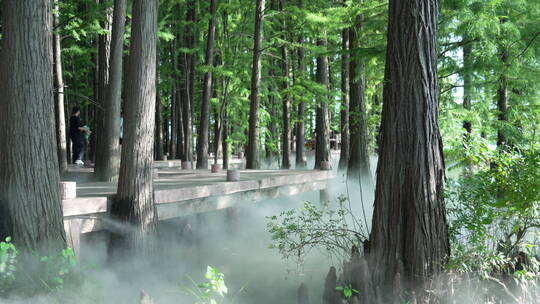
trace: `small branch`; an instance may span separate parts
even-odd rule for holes
[[[65,91],[61,93],[59,92],[55,89],[54,91],[53,89],[53,93],[57,93],[67,95],[71,95],[80,97],[88,101],[99,109],[104,110],[104,108],[97,102],[93,100],[88,97],[78,93],[73,92],[69,92]]]

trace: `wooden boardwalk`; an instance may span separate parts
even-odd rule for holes
[[[242,204],[262,201],[278,197],[292,195],[325,189],[328,181],[336,176],[335,171],[304,170],[241,170],[240,180],[235,182],[226,182],[226,171],[211,174],[209,170],[183,170],[166,166],[157,166],[158,170],[158,177],[154,179],[154,186],[155,200],[159,220],[165,220],[179,217],[237,206]],[[83,182],[77,182],[77,198],[63,201],[64,222],[70,245],[77,251],[79,247],[80,234],[107,229],[111,223],[108,219],[110,200],[116,193],[116,183],[83,181],[89,178],[82,178]],[[92,169],[87,168],[73,169],[63,180],[73,180],[76,176],[92,175]]]

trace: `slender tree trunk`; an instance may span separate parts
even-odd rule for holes
[[[204,79],[201,108],[200,124],[198,132],[197,149],[197,169],[208,169],[208,152],[209,128],[210,106],[210,102],[212,91],[212,71],[208,70],[205,74]],[[211,0],[210,5],[210,13],[211,17],[209,21],[207,44],[205,58],[205,64],[209,69],[213,68],[214,56],[214,50],[216,26],[216,16],[217,0]]]
[[[300,100],[297,110],[297,120],[295,128],[296,134],[296,142],[295,165],[297,169],[304,169],[307,165],[304,154],[305,148],[305,121],[304,123],[305,115],[305,104],[304,100]],[[304,41],[304,37],[301,35],[299,38],[298,59],[298,75],[297,79],[301,81],[307,74],[305,60],[305,51],[303,47]],[[298,8],[303,9],[303,1],[299,0]]]
[[[183,107],[182,111],[183,115],[184,133],[184,157],[183,161],[193,161],[193,112],[195,80],[196,67],[197,63],[197,58],[196,54],[186,54],[182,54],[183,60],[183,75],[185,83],[184,90],[185,88],[185,98],[182,105]],[[192,25],[185,29],[185,43],[187,48],[195,49],[197,40],[196,35],[195,25],[197,21],[196,0],[190,1],[190,7],[188,8],[186,20],[192,24]]]
[[[55,107],[56,127],[57,145],[59,169],[60,174],[63,174],[67,169],[67,142],[64,103],[64,83],[63,74],[62,53],[60,36],[57,31],[54,35],[54,53],[55,75],[56,94]],[[53,28],[57,28],[59,25],[58,0],[54,0]]]
[[[52,1],[48,0],[18,1],[12,0],[2,0],[2,34],[0,58],[0,126],[0,240],[11,235],[15,244],[40,256],[56,253],[65,246],[66,237],[64,232],[62,209],[59,194],[59,169],[56,148],[56,141],[52,70],[53,64]]]
[[[225,108],[223,113],[222,124],[222,141],[223,161],[223,169],[228,169],[229,163],[229,154],[228,135],[229,131],[228,120],[228,115],[227,108]]]
[[[407,290],[416,291],[421,301],[425,289],[424,284],[431,276],[441,272],[449,256],[449,243],[445,208],[443,196],[444,165],[441,139],[438,122],[439,105],[438,98],[439,91],[437,73],[437,25],[439,0],[415,0],[409,1],[391,0],[390,5],[382,122],[382,137],[380,150],[372,227],[369,244],[369,255],[375,284],[384,303],[390,303],[391,293],[386,291],[397,289],[399,283]]]
[[[276,139],[276,134],[278,134],[278,126],[276,120],[280,119],[279,118],[277,110],[276,96],[269,93],[267,102],[268,102],[267,108],[269,112],[270,116],[268,126],[269,131],[266,135],[265,142],[266,143],[265,148],[266,159],[271,166],[277,160],[279,165],[279,160],[278,147],[279,143]],[[270,71],[270,77],[275,77],[273,71]],[[273,91],[273,86],[269,85],[269,91]]]
[[[164,154],[163,133],[162,112],[162,108],[160,95],[158,90],[160,81],[159,72],[160,59],[159,52],[159,45],[156,51],[156,90],[155,113],[155,137],[154,141],[155,145],[154,150],[155,148],[155,160],[164,160]]]
[[[364,67],[356,51],[350,59],[350,108],[349,112],[350,140],[350,152],[348,166],[348,175],[354,177],[360,177],[367,182],[371,182],[371,175],[368,150],[368,138],[365,93],[365,88]],[[363,23],[363,15],[358,15],[356,21],[355,26],[349,30],[350,48],[353,50],[360,47],[360,35],[362,31]]]
[[[282,139],[282,160],[281,169],[290,169],[291,166],[290,161],[290,139],[291,135],[290,118],[290,96],[288,92],[289,88],[289,74],[290,70],[289,65],[289,57],[288,50],[285,44],[281,46],[282,65],[283,75],[282,92],[283,96],[282,105],[282,118],[283,122]],[[282,16],[283,19],[282,24],[283,31],[284,33],[282,37],[283,41],[287,41],[286,32],[287,28],[286,25],[285,16]],[[284,14],[285,4],[285,0],[279,0],[279,9],[282,14]]]
[[[152,178],[155,118],[154,114],[156,95],[156,65],[157,21],[158,9],[156,0],[135,0],[133,5],[130,52],[128,70],[126,96],[125,145],[122,154],[117,194],[113,201],[111,209],[111,215],[114,219],[129,223],[131,228],[121,233],[112,233],[110,243],[110,252],[113,258],[121,258],[122,255],[115,256],[115,249],[133,249],[137,252],[150,252],[153,248],[152,243],[154,235],[157,229],[157,214],[154,202],[153,182]]]
[[[472,89],[472,58],[471,54],[472,50],[472,44],[468,43],[463,46],[463,70],[464,68],[463,77],[463,90],[464,88],[463,97],[463,106],[465,110],[470,111],[472,108],[471,101]],[[466,131],[468,135],[472,133],[472,122],[468,119],[463,120],[463,127]]]
[[[171,98],[171,112],[170,116],[171,122],[171,129],[170,134],[171,138],[168,152],[169,152],[170,159],[176,159],[177,155],[178,139],[178,112],[177,108],[179,105],[178,95],[176,92],[177,86],[171,84],[170,100]],[[170,53],[170,61],[173,67],[172,77],[174,78],[176,74],[177,74],[175,70],[176,64],[175,54],[177,53],[177,44],[176,40],[171,41],[169,55]]]
[[[305,158],[305,121],[304,123],[305,117],[305,101],[300,101],[298,105],[297,113],[296,134],[296,168],[299,169],[305,168],[307,165]],[[301,63],[300,68],[301,70],[303,65],[305,73],[305,65]],[[303,54],[303,48],[302,51]]]
[[[177,155],[176,149],[178,144],[177,139],[178,141],[178,125],[177,127],[178,120],[178,116],[177,118],[178,113],[177,108],[178,104],[175,86],[171,86],[171,125],[170,137],[169,154],[171,159],[175,159]]]
[[[96,158],[95,170],[97,179],[101,181],[117,181],[120,167],[120,142],[119,144],[120,132],[121,100],[123,67],[123,50],[126,14],[126,8],[127,4],[126,0],[115,0],[113,13],[112,32],[109,70],[109,80],[105,90],[105,95],[102,116],[103,128],[99,134],[101,139],[99,141],[101,150],[97,154],[101,156]]]
[[[340,123],[341,139],[341,145],[339,165],[338,164],[339,169],[344,169],[348,167],[349,153],[349,95],[350,91],[349,78],[349,61],[350,57],[349,52],[349,29],[342,29],[342,51],[341,82],[342,99],[340,115],[341,117]]]
[[[91,152],[90,159],[99,164],[106,164],[105,154],[108,148],[105,144],[105,114],[107,93],[106,91],[109,84],[109,79],[111,48],[111,35],[109,34],[98,35],[98,63],[97,67],[98,71],[97,96],[96,102],[100,105],[94,107],[93,116],[94,114],[94,132],[91,138],[92,142],[90,149]],[[106,20],[100,25],[105,29],[109,31],[111,30],[112,20],[113,16],[110,7],[106,11]],[[106,0],[98,0],[99,4],[103,4]],[[85,119],[86,123],[90,123],[88,119]],[[104,166],[99,165],[103,169]],[[123,35],[121,39],[123,40]]]
[[[185,136],[183,121],[182,105],[183,99],[182,93],[180,89],[180,86],[177,82],[175,85],[176,89],[175,89],[177,104],[176,110],[177,124],[177,136],[176,159],[184,159],[184,148],[185,144],[184,143]]]
[[[499,83],[499,87],[497,91],[497,99],[498,119],[500,123],[497,132],[497,147],[501,148],[506,149],[509,145],[508,139],[505,133],[506,123],[508,123],[508,78],[504,71],[503,71],[500,77]],[[503,49],[501,56],[501,60],[505,68],[508,64],[508,51]]]
[[[164,138],[163,142],[164,144],[163,148],[164,150],[164,154],[168,154],[170,143],[170,139],[169,128],[170,124],[169,119],[168,117],[165,117],[163,123],[163,128]]]
[[[322,161],[330,161],[329,125],[328,96],[325,95],[320,97],[320,99],[317,105],[316,114],[316,136],[315,169],[319,169]],[[318,82],[328,89],[329,85],[329,79],[328,60],[327,56],[322,54],[317,57],[317,73],[316,77]],[[327,44],[326,39],[321,39],[317,41],[317,45],[322,48],[326,48]]]
[[[261,82],[261,77],[263,33],[264,17],[265,0],[257,0],[255,23],[255,29],[253,58],[251,84],[250,103],[249,125],[248,136],[248,144],[246,154],[246,169],[256,169],[260,168],[259,143],[260,124],[259,115]]]

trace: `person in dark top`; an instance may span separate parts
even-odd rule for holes
[[[69,134],[72,144],[72,160],[74,164],[79,165],[83,165],[83,156],[85,151],[86,145],[86,141],[84,133],[88,131],[84,126],[82,121],[80,118],[80,108],[76,106],[72,110],[72,114],[70,118],[70,125]]]

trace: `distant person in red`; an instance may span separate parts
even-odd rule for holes
[[[84,127],[82,120],[80,118],[80,108],[76,106],[72,110],[72,114],[70,118],[70,127],[69,134],[72,144],[72,160],[74,164],[79,165],[84,165],[83,158],[86,146],[86,139],[84,133],[90,131]]]

